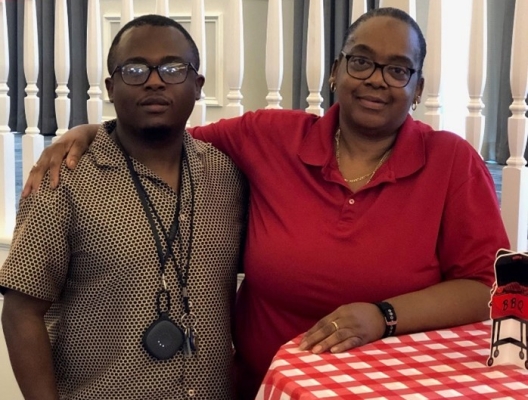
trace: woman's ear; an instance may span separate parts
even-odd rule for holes
[[[113,79],[111,78],[106,78],[105,80],[105,84],[109,99],[110,102],[113,103]]]

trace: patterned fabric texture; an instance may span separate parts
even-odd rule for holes
[[[185,132],[184,142],[189,168],[182,166],[181,210],[179,217],[181,237],[174,242],[173,250],[177,259],[186,254],[190,233],[192,197],[189,170],[194,184],[194,232],[188,287],[198,340],[198,352],[186,359],[180,350],[171,360],[160,361],[153,358],[142,347],[141,339],[144,331],[157,317],[155,306],[156,293],[160,288],[160,270],[154,238],[122,153],[108,134],[113,128],[112,123],[101,127],[93,144],[74,171],[62,167],[60,188],[49,190],[49,175],[44,181],[38,193],[21,202],[10,254],[0,272],[0,286],[22,292],[34,297],[54,302],[45,319],[52,344],[56,378],[62,399],[208,399],[229,399],[233,398],[231,321],[239,259],[239,246],[245,223],[246,189],[240,174],[228,158],[210,145],[193,139]],[[171,227],[179,195],[147,168],[133,159],[134,166],[165,227]],[[167,266],[167,280],[172,299],[171,318],[178,324],[184,312],[174,264],[170,261]]]

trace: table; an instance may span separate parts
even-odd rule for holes
[[[282,346],[273,361],[257,396],[256,400],[269,400],[356,399],[397,399],[414,400],[437,399],[519,399],[528,398],[528,371],[511,365],[495,365],[490,369],[486,364],[490,347],[491,321],[449,329],[387,338],[341,354],[326,353],[318,355],[298,350],[301,336]]]

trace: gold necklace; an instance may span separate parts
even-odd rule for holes
[[[378,162],[373,171],[369,173],[353,179],[348,179],[343,177],[344,181],[348,183],[354,183],[362,181],[368,178],[367,182],[364,184],[368,184],[376,172],[387,159],[391,151],[390,147],[383,155]],[[335,134],[335,138],[336,146],[335,144],[336,152],[336,159],[339,170],[341,170],[340,159],[339,148],[340,150],[340,134],[341,132],[339,127]]]

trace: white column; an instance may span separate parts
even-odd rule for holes
[[[206,47],[205,24],[205,19],[204,4],[203,0],[192,0],[192,10],[190,32],[197,46],[201,59],[199,71],[205,78],[206,75]],[[191,126],[200,126],[205,124],[206,114],[205,92],[201,89],[200,99],[196,101],[194,109],[190,118],[190,122]],[[188,75],[193,75],[190,71]]]
[[[88,0],[87,30],[87,36],[90,40],[87,40],[87,73],[90,86],[88,92],[90,97],[87,103],[88,122],[97,124],[101,122],[102,116],[102,107],[103,103],[101,98],[102,92],[100,87],[102,79],[102,70],[103,66],[102,51],[101,19],[100,8],[100,0]]]
[[[380,0],[380,7],[390,7],[397,8],[403,10],[408,13],[411,17],[416,18],[416,0]],[[438,1],[434,0],[430,3]]]
[[[441,104],[440,99],[441,77],[441,64],[442,50],[441,52],[442,41],[441,37],[442,33],[442,8],[441,1],[430,1],[429,6],[427,33],[427,55],[424,66],[425,92],[426,97],[425,104],[426,111],[424,115],[424,121],[437,130],[441,129]]]
[[[156,14],[168,17],[169,15],[169,4],[168,0],[156,0]]]
[[[352,4],[351,23],[351,24],[357,20],[360,16],[367,12],[368,7],[367,6],[367,0],[354,0]]]
[[[268,104],[265,108],[269,109],[282,109],[280,103],[282,99],[280,92],[282,83],[284,66],[283,65],[283,28],[282,5],[282,0],[269,0],[268,7],[266,41],[266,56],[265,65],[266,79],[268,90],[268,94],[266,97]]]
[[[125,25],[134,18],[134,1],[132,0],[121,0],[121,12],[120,27],[122,27]]]
[[[69,90],[67,86],[70,73],[70,57],[69,36],[68,25],[67,0],[55,0],[55,16],[54,39],[54,53],[55,75],[57,83],[55,105],[55,111],[58,128],[54,140],[67,131],[70,117],[70,99],[68,98]]]
[[[468,78],[468,91],[470,99],[468,106],[469,113],[466,119],[466,138],[480,155],[484,133],[484,117],[482,113],[484,106],[482,99],[484,88],[486,75],[487,55],[487,0],[472,0],[471,28],[470,32],[469,53]]]
[[[228,0],[227,27],[226,31],[225,64],[225,71],[229,88],[229,91],[227,95],[228,103],[225,108],[225,113],[226,117],[234,117],[242,115],[244,111],[243,105],[241,103],[243,98],[241,90],[244,72],[244,49],[243,20],[243,9],[242,0]]]
[[[307,112],[322,116],[325,112],[321,106],[323,99],[320,93],[322,88],[324,73],[324,29],[323,0],[310,0],[309,6],[307,40],[306,71],[309,94],[307,98],[308,106],[306,109]]]
[[[511,59],[510,83],[513,101],[510,107],[512,114],[508,121],[508,135],[510,156],[503,170],[501,211],[512,249],[518,251],[527,251],[528,223],[528,169],[523,155],[527,145],[528,125],[525,115],[528,109],[525,100],[528,94],[528,51],[526,51],[526,40],[528,36],[528,25],[525,20],[528,13],[528,0],[518,0],[515,4]]]
[[[43,137],[39,133],[38,125],[39,109],[39,103],[37,83],[39,62],[38,55],[37,22],[35,0],[24,0],[24,33],[23,48],[24,60],[23,64],[25,76],[27,84],[26,89],[27,96],[24,100],[25,111],[27,123],[27,129],[22,139],[23,177],[24,182],[25,182],[33,165],[40,155],[44,147]]]
[[[15,157],[14,138],[8,126],[8,122],[10,111],[10,100],[7,94],[8,90],[7,82],[9,71],[9,59],[7,29],[7,20],[5,4],[5,0],[0,0],[0,237],[9,237],[12,235],[15,223]]]

